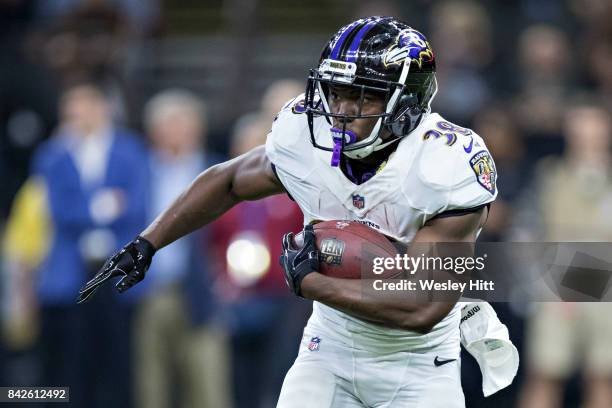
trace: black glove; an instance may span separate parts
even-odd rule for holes
[[[301,283],[305,276],[314,271],[318,271],[319,265],[319,253],[315,244],[315,235],[312,225],[307,225],[303,231],[303,246],[299,249],[294,248],[293,243],[293,233],[289,232],[283,236],[282,245],[283,252],[280,258],[280,263],[283,268],[286,282],[292,292],[301,298]]]
[[[118,252],[106,261],[104,265],[98,273],[89,281],[85,285],[79,292],[77,303],[82,303],[88,300],[99,287],[111,278],[122,276],[122,278],[116,285],[117,290],[121,293],[142,280],[151,263],[152,258],[156,251],[153,245],[149,241],[139,236],[136,239],[126,245]]]

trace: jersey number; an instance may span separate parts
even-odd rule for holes
[[[445,121],[441,121],[436,123],[438,130],[431,129],[427,131],[423,136],[423,140],[428,140],[431,138],[437,139],[441,137],[446,137],[445,145],[452,146],[457,140],[457,134],[468,136],[472,133],[471,130],[457,126]]]

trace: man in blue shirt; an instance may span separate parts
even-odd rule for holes
[[[49,253],[40,268],[36,288],[41,310],[42,327],[40,348],[43,362],[43,384],[49,386],[70,386],[73,406],[112,406],[117,407],[129,405],[129,382],[126,375],[129,370],[126,344],[130,344],[129,336],[131,301],[137,294],[128,299],[106,296],[84,308],[75,306],[74,293],[95,272],[104,258],[146,224],[145,202],[142,198],[146,193],[148,175],[145,167],[141,165],[146,159],[145,149],[138,138],[126,131],[116,128],[112,122],[109,105],[103,91],[93,83],[84,82],[75,84],[64,91],[60,104],[60,124],[55,134],[36,151],[33,163],[33,173],[44,183],[52,231]]]

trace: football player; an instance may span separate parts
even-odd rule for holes
[[[487,217],[488,206],[497,196],[495,165],[481,137],[468,129],[455,125],[430,109],[431,102],[437,90],[434,53],[424,35],[392,17],[369,17],[352,22],[339,30],[325,46],[318,66],[311,70],[305,93],[286,104],[274,121],[266,143],[244,155],[203,172],[181,196],[144,231],[109,260],[103,269],[81,290],[79,301],[84,301],[106,280],[120,275],[117,287],[120,293],[142,280],[156,251],[213,220],[239,202],[285,192],[298,203],[304,215],[304,244],[301,250],[293,247],[290,233],[284,237],[282,261],[289,287],[295,294],[314,301],[313,313],[305,329],[299,354],[284,382],[277,407],[464,407],[460,378],[460,308],[453,299],[446,302],[416,302],[409,296],[364,296],[360,281],[332,278],[317,272],[318,260],[311,223],[320,220],[358,220],[405,244],[420,242],[474,242]]]

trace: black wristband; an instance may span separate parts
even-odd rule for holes
[[[134,241],[134,246],[146,256],[150,258],[152,258],[156,252],[157,250],[150,241],[139,235],[138,235]]]

